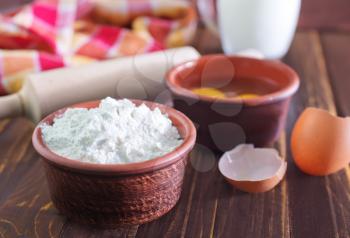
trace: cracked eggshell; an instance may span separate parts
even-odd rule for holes
[[[219,170],[228,182],[242,191],[254,193],[265,192],[275,187],[282,179],[286,173],[287,163],[281,159],[276,150],[271,148],[254,148],[254,146],[250,144],[240,144],[232,150],[224,153],[219,162]]]
[[[291,148],[294,160],[299,169],[308,174],[318,176],[328,175],[336,172],[349,165],[350,159],[350,118],[343,118],[335,116],[324,110],[315,108],[307,108],[299,117],[292,131],[291,144]]]

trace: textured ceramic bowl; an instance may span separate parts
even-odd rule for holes
[[[188,154],[193,148],[196,137],[196,131],[192,122],[184,115],[176,110],[157,103],[133,100],[136,105],[144,103],[151,108],[158,107],[162,112],[167,114],[177,128],[184,142],[172,152],[158,158],[142,162],[125,164],[99,164],[87,163],[69,159],[60,156],[49,150],[43,141],[40,127],[42,123],[52,124],[54,118],[62,114],[66,108],[53,113],[41,121],[34,131],[33,138],[33,144],[38,153],[42,155],[52,201],[59,211],[74,221],[95,227],[112,228],[127,224],[142,224],[158,218],[174,207],[180,197]],[[73,108],[93,108],[99,106],[99,101],[95,101],[74,105]]]
[[[185,113],[198,127],[198,142],[214,150],[227,151],[242,143],[252,143],[258,147],[271,145],[279,136],[285,124],[289,104],[291,97],[297,90],[299,86],[299,79],[296,73],[289,67],[280,61],[263,60],[241,57],[235,57],[220,55],[208,55],[196,60],[187,62],[174,67],[168,73],[166,80],[167,85],[172,93],[175,108]],[[261,92],[260,96],[253,98],[216,98],[205,96],[200,96],[192,92],[193,88],[213,86],[220,88],[233,89],[238,85],[248,90]]]

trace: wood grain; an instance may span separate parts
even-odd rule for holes
[[[311,29],[326,30],[343,30],[350,30],[350,16],[349,12],[350,8],[350,1],[346,0],[303,0],[302,3],[301,16],[299,22],[299,26],[303,28]]]
[[[350,66],[350,33],[334,33],[328,32],[321,34],[321,40],[325,56],[325,59],[327,66],[333,89],[336,92],[335,97],[335,101],[339,110],[339,114],[343,116],[350,116],[350,105],[349,101],[350,97],[349,93],[350,91]]]
[[[330,176],[324,177],[316,177],[308,176],[300,172],[291,161],[290,150],[288,153],[290,162],[287,177],[289,184],[288,189],[289,193],[291,224],[291,229],[296,237],[349,237],[349,223],[350,207],[349,192],[350,186],[348,178],[348,168],[340,172]],[[305,107],[312,106],[323,108],[333,113],[336,113],[333,94],[332,92],[319,35],[317,32],[305,32],[297,34],[290,51],[285,60],[290,65],[299,73],[301,80],[301,87],[290,108],[288,127],[287,134],[289,134],[297,117]]]

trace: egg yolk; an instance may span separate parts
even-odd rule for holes
[[[198,89],[194,89],[191,91],[198,95],[211,97],[218,98],[225,98],[225,94],[221,91],[217,89],[213,88],[196,88]]]
[[[192,92],[198,95],[211,97],[216,98],[230,98],[232,97],[224,94],[224,92],[220,90],[215,88],[204,87],[202,88],[197,88],[192,90]],[[260,95],[249,93],[242,93],[244,94],[237,94],[231,98],[250,99],[255,98],[259,96]]]
[[[238,97],[242,99],[250,99],[258,97],[258,95],[256,94],[240,94]]]

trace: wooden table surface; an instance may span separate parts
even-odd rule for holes
[[[350,237],[350,172],[349,167],[333,175],[325,177],[314,177],[303,174],[294,165],[290,151],[290,133],[294,123],[300,113],[308,106],[320,107],[343,116],[350,116],[350,34],[344,31],[321,31],[309,30],[298,31],[288,54],[283,60],[297,71],[301,79],[301,87],[291,102],[286,129],[276,145],[282,156],[289,162],[285,179],[272,191],[262,194],[250,194],[241,192],[229,186],[220,175],[217,168],[217,155],[197,147],[191,155],[190,162],[186,172],[182,195],[179,202],[174,209],[160,219],[145,225],[121,228],[114,230],[97,230],[72,223],[59,214],[52,204],[49,197],[43,169],[41,165],[39,156],[32,147],[31,140],[34,125],[24,118],[0,121],[0,237],[8,238],[17,237],[138,237],[148,237],[152,238],[163,237],[232,237],[245,238],[270,237],[341,238]],[[203,54],[221,52],[219,41],[204,29],[199,29],[194,45]]]

